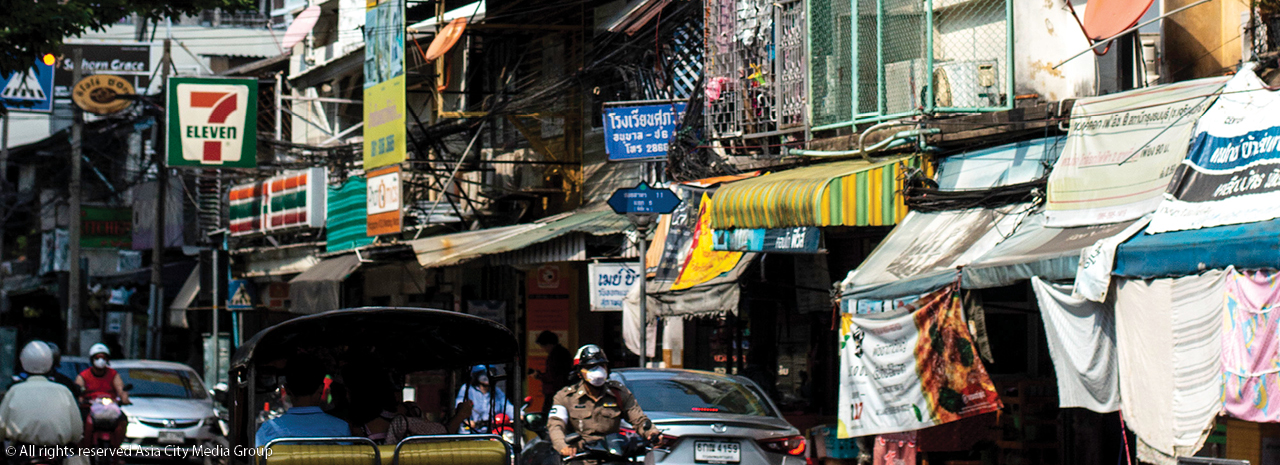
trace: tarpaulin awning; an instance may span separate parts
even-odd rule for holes
[[[1275,268],[1280,265],[1280,219],[1275,220],[1155,234],[1138,234],[1118,247],[1114,274],[1120,276],[1144,278],[1183,276],[1201,273],[1206,270],[1223,269],[1233,265],[1239,269]]]
[[[1134,221],[1102,225],[1061,228],[1046,227],[1044,213],[1040,211],[1028,216],[1010,236],[963,269],[963,288],[978,289],[1005,286],[1037,276],[1046,281],[1065,280],[1075,278],[1082,250],[1093,245],[1099,240],[1121,233]]]
[[[532,223],[431,237],[410,242],[421,265],[426,268],[446,267],[483,257],[519,251],[528,247],[547,242],[572,233],[595,235],[619,234],[630,226],[626,217],[607,210],[583,212],[579,211],[551,217]]]
[[[711,208],[711,227],[718,230],[741,228],[747,229],[810,226],[875,226],[895,224],[908,213],[902,197],[897,194],[901,172],[909,167],[921,165],[920,155],[873,161],[859,159],[827,163],[782,171],[723,185],[716,191]]]
[[[341,283],[360,266],[360,258],[354,254],[348,254],[325,259],[292,279],[289,288],[291,303],[289,312],[309,314],[341,308]]]
[[[851,271],[841,284],[843,300],[879,300],[926,294],[957,280],[958,269],[985,255],[1015,230],[1032,209],[1031,204],[1016,204],[1000,209],[980,208],[923,213],[911,212],[903,220],[856,270]]]
[[[200,281],[200,269],[197,265],[189,274],[181,287],[178,291],[170,305],[169,322],[170,326],[185,328],[189,327],[187,321],[186,312],[193,304],[201,288]]]

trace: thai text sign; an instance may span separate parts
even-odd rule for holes
[[[395,234],[401,232],[402,224],[401,208],[402,204],[401,196],[402,192],[401,173],[399,165],[368,172],[368,178],[366,194],[367,228],[367,236],[375,236],[385,234]]]
[[[639,160],[666,158],[668,144],[685,112],[686,103],[669,103],[664,104],[605,108],[604,125],[606,148],[610,161]]]
[[[1054,227],[1084,226],[1132,220],[1156,210],[1175,171],[1185,155],[1195,122],[1214,101],[1227,78],[1210,78],[1147,88],[1103,96],[1079,99],[1072,109],[1069,132],[1065,148],[1052,169],[1047,188],[1046,226]]]
[[[188,167],[250,168],[256,167],[257,79],[246,79],[171,78],[169,82],[168,131],[168,165]]]
[[[713,250],[721,251],[796,253],[819,253],[821,233],[818,227],[794,227],[792,228],[713,230],[714,237]]]
[[[640,280],[640,274],[637,270],[637,265],[633,263],[592,263],[588,265],[589,292],[591,311],[622,311],[625,298],[628,292],[637,286]]]
[[[980,359],[962,315],[961,299],[952,286],[927,295],[908,306],[891,312],[871,315],[842,314],[840,333],[840,380],[838,414],[838,438],[846,438],[918,430],[967,417],[1000,410],[1001,405],[998,394]]]
[[[1187,155],[1170,184],[1164,200],[1151,220],[1146,232],[1153,233],[1271,220],[1280,216],[1280,98],[1270,91],[1251,69],[1243,69],[1230,80],[1215,104],[1200,118]]]
[[[405,36],[404,0],[367,0],[365,32],[365,60],[364,65],[363,118],[364,124],[363,157],[364,169],[369,170],[402,162],[406,159],[406,146],[405,103],[406,99],[404,42]]]

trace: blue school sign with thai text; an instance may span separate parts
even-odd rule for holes
[[[685,112],[686,103],[665,103],[651,105],[616,107],[606,107],[603,119],[606,142],[606,149],[610,161],[630,161],[666,158],[668,144]]]

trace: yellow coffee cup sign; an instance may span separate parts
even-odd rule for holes
[[[72,100],[80,108],[85,111],[100,115],[112,114],[127,109],[133,101],[125,98],[117,98],[118,96],[134,94],[135,90],[132,84],[127,80],[121,77],[113,75],[94,75],[83,78],[74,85],[72,92]]]

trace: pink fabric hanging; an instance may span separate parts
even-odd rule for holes
[[[1280,422],[1280,309],[1280,285],[1274,272],[1247,271],[1233,273],[1226,285],[1226,296],[1222,354],[1224,374],[1224,410],[1230,416],[1252,422]]]

